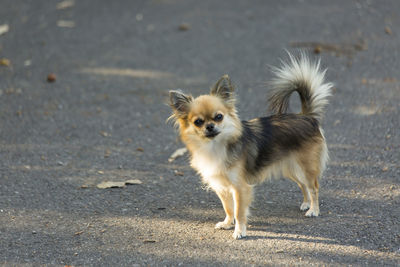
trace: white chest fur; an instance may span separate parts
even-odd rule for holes
[[[203,178],[216,175],[220,175],[224,173],[226,169],[225,163],[227,157],[226,148],[223,146],[213,142],[210,142],[197,149],[192,155],[191,165],[203,176]]]
[[[227,160],[228,156],[227,154],[226,147],[218,143],[210,142],[194,152],[192,156],[191,164],[193,168],[195,168],[202,177],[204,182],[206,183],[215,190],[220,190],[224,189],[237,179],[237,171],[229,169],[227,165]]]

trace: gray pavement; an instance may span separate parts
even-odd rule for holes
[[[400,261],[400,134],[400,30],[400,1],[256,1],[186,1],[164,0],[140,1],[88,1],[0,0],[0,25],[8,25],[10,29],[0,35],[0,138],[0,265],[87,265],[91,266],[172,265],[305,265],[398,266]],[[240,117],[246,120],[266,113],[266,83],[271,76],[268,66],[279,64],[279,59],[285,57],[285,49],[295,52],[300,48],[309,51],[313,58],[321,57],[323,66],[328,68],[327,78],[336,84],[323,124],[332,159],[321,181],[321,217],[305,218],[298,208],[303,197],[296,185],[284,179],[269,181],[257,187],[247,239],[236,241],[231,238],[232,231],[216,231],[213,227],[225,214],[214,192],[204,190],[199,178],[189,167],[187,155],[168,163],[169,156],[181,145],[172,126],[165,123],[170,111],[164,103],[169,89],[181,88],[196,95],[203,93],[223,74],[229,74],[238,89]],[[123,181],[138,178],[142,183],[121,188],[99,189],[95,186],[104,181]],[[49,73],[56,74],[56,81],[51,83],[46,80]]]

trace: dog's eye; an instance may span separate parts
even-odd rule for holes
[[[218,121],[216,122],[221,121],[222,121],[223,117],[223,115],[222,114],[218,114],[214,117],[214,121]]]
[[[196,119],[194,122],[194,124],[198,127],[202,126],[204,122],[204,120],[200,119]]]

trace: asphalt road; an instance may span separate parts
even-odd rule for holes
[[[305,265],[399,266],[400,261],[400,115],[400,1],[307,1],[193,1],[158,0],[146,1],[66,1],[25,0],[0,0],[0,60],[0,192],[0,265],[87,265],[92,266],[141,265]],[[257,187],[247,239],[235,241],[231,238],[232,231],[216,231],[213,226],[225,215],[214,192],[204,190],[199,178],[189,167],[187,155],[168,163],[169,156],[181,145],[172,126],[165,123],[170,111],[164,103],[168,90],[181,88],[195,95],[208,92],[208,88],[223,74],[229,74],[236,86],[240,100],[238,106],[241,118],[248,119],[266,114],[266,83],[271,77],[268,66],[279,64],[279,59],[285,57],[285,49],[296,53],[297,49],[306,49],[313,58],[321,58],[323,66],[328,68],[327,78],[336,84],[323,124],[330,151],[331,161],[321,181],[320,199],[322,216],[309,219],[298,208],[303,197],[296,185],[284,179],[267,182]],[[142,184],[128,185],[123,188],[99,189],[95,186],[104,181],[124,181],[137,178]],[[56,80],[48,83],[47,75],[54,72]]]

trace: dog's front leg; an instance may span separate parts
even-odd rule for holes
[[[240,185],[233,187],[233,192],[234,206],[235,226],[235,230],[233,236],[236,240],[242,238],[246,236],[247,221],[247,217],[249,214],[249,207],[251,203],[253,195],[252,194],[252,187],[245,183],[241,183]]]
[[[234,225],[233,226],[234,220],[234,205],[232,193],[231,193],[228,188],[223,190],[217,190],[216,192],[222,203],[224,210],[226,214],[225,220],[217,223],[215,227],[217,229],[231,229]]]

